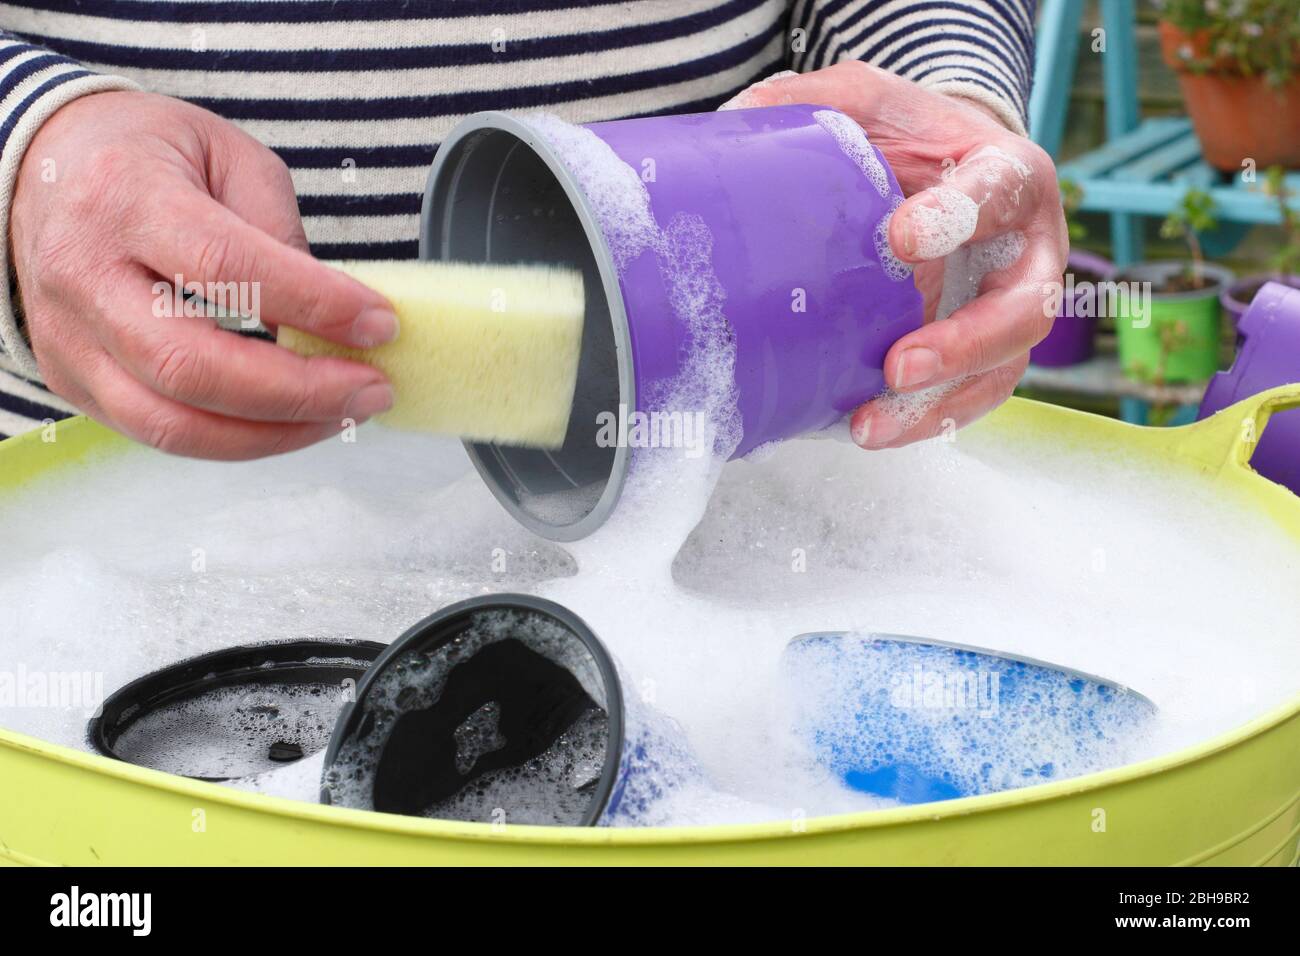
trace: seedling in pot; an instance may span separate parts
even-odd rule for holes
[[[1218,224],[1214,214],[1215,206],[1213,198],[1206,191],[1190,188],[1162,224],[1160,232],[1163,238],[1181,238],[1187,243],[1191,256],[1190,267],[1180,275],[1170,276],[1160,291],[1171,292],[1198,290],[1205,288],[1204,267],[1204,255],[1200,238],[1200,234],[1213,230]]]

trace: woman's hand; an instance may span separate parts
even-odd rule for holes
[[[906,393],[940,386],[937,401],[916,421],[900,419],[889,410],[893,402],[874,400],[855,411],[850,424],[855,442],[867,448],[895,447],[937,435],[950,420],[960,427],[993,409],[1010,395],[1026,367],[1029,349],[1046,335],[1052,325],[1052,290],[1059,286],[1069,247],[1054,165],[1043,149],[1009,130],[977,103],[926,91],[910,81],[854,60],[805,75],[781,74],[742,92],[729,106],[740,108],[804,103],[834,107],[856,120],[888,160],[907,198],[891,218],[889,237],[896,256],[915,267],[915,281],[925,297],[926,325],[896,342],[885,358],[886,381],[895,392]],[[962,247],[1000,238],[1014,262],[997,262],[976,289],[961,290],[959,274],[974,263],[950,260],[948,290],[944,292],[945,257]],[[958,305],[943,321],[935,321],[945,297],[944,310]]]
[[[260,302],[260,319],[270,328],[286,324],[350,346],[371,346],[395,337],[397,320],[385,298],[309,256],[289,171],[272,152],[222,118],[179,100],[138,92],[106,92],[75,99],[44,123],[23,158],[12,208],[11,247],[27,327],[39,368],[50,388],[101,421],[139,440],[173,453],[220,459],[251,458],[299,448],[338,432],[342,419],[360,421],[391,406],[392,390],[382,373],[366,365],[334,358],[302,358],[275,345],[222,331],[210,317],[174,313],[173,283],[243,283],[243,302]]]

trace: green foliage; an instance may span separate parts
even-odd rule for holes
[[[1289,202],[1294,196],[1294,191],[1288,188],[1285,180],[1286,172],[1281,166],[1272,166],[1266,172],[1263,187],[1264,192],[1277,202],[1282,221],[1283,239],[1277,250],[1270,258],[1270,266],[1274,274],[1281,276],[1288,275],[1300,275],[1300,210]]]
[[[1072,243],[1086,238],[1087,231],[1083,224],[1077,220],[1076,215],[1083,201],[1083,191],[1079,184],[1073,180],[1067,179],[1061,179],[1059,183],[1060,194],[1067,225],[1068,237]]]
[[[1216,69],[1218,60],[1228,59],[1242,73],[1249,76],[1262,75],[1274,86],[1284,85],[1293,77],[1300,62],[1300,0],[1156,0],[1161,17],[1186,33],[1195,34],[1204,31],[1205,46],[1201,50],[1186,48],[1182,55],[1190,68],[1200,71]]]
[[[1162,226],[1161,233],[1167,238],[1177,238],[1186,236],[1189,231],[1199,234],[1209,231],[1217,226],[1214,201],[1210,194],[1201,189],[1189,189],[1178,204],[1171,211]]]
[[[1178,204],[1173,208],[1161,226],[1160,233],[1165,238],[1180,238],[1187,242],[1192,258],[1190,276],[1195,287],[1200,288],[1203,284],[1203,255],[1199,236],[1216,228],[1215,204],[1211,195],[1201,189],[1189,189]]]

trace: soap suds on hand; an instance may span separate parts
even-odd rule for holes
[[[772,104],[763,102],[756,96],[757,92],[766,88],[778,81],[798,74],[790,70],[781,70],[747,87],[717,108],[721,111],[753,108]]]
[[[974,235],[979,215],[979,206],[966,194],[950,186],[938,186],[928,191],[928,195],[937,205],[915,204],[910,209],[916,255],[925,260],[942,258],[966,243]]]

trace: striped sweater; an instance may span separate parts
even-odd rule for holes
[[[744,87],[781,68],[808,72],[851,57],[868,61],[935,90],[976,99],[995,110],[1011,128],[1022,129],[1031,70],[1034,0],[50,0],[0,4],[0,222],[6,236],[13,184],[25,150],[42,121],[70,99],[97,91],[140,88],[185,99],[226,117],[272,148],[290,168],[308,238],[316,255],[328,258],[410,258],[416,254],[418,215],[424,178],[440,138],[463,116],[482,109],[548,110],[575,122],[713,109]],[[0,286],[0,436],[72,413],[73,408],[43,388],[11,302],[11,275]]]

